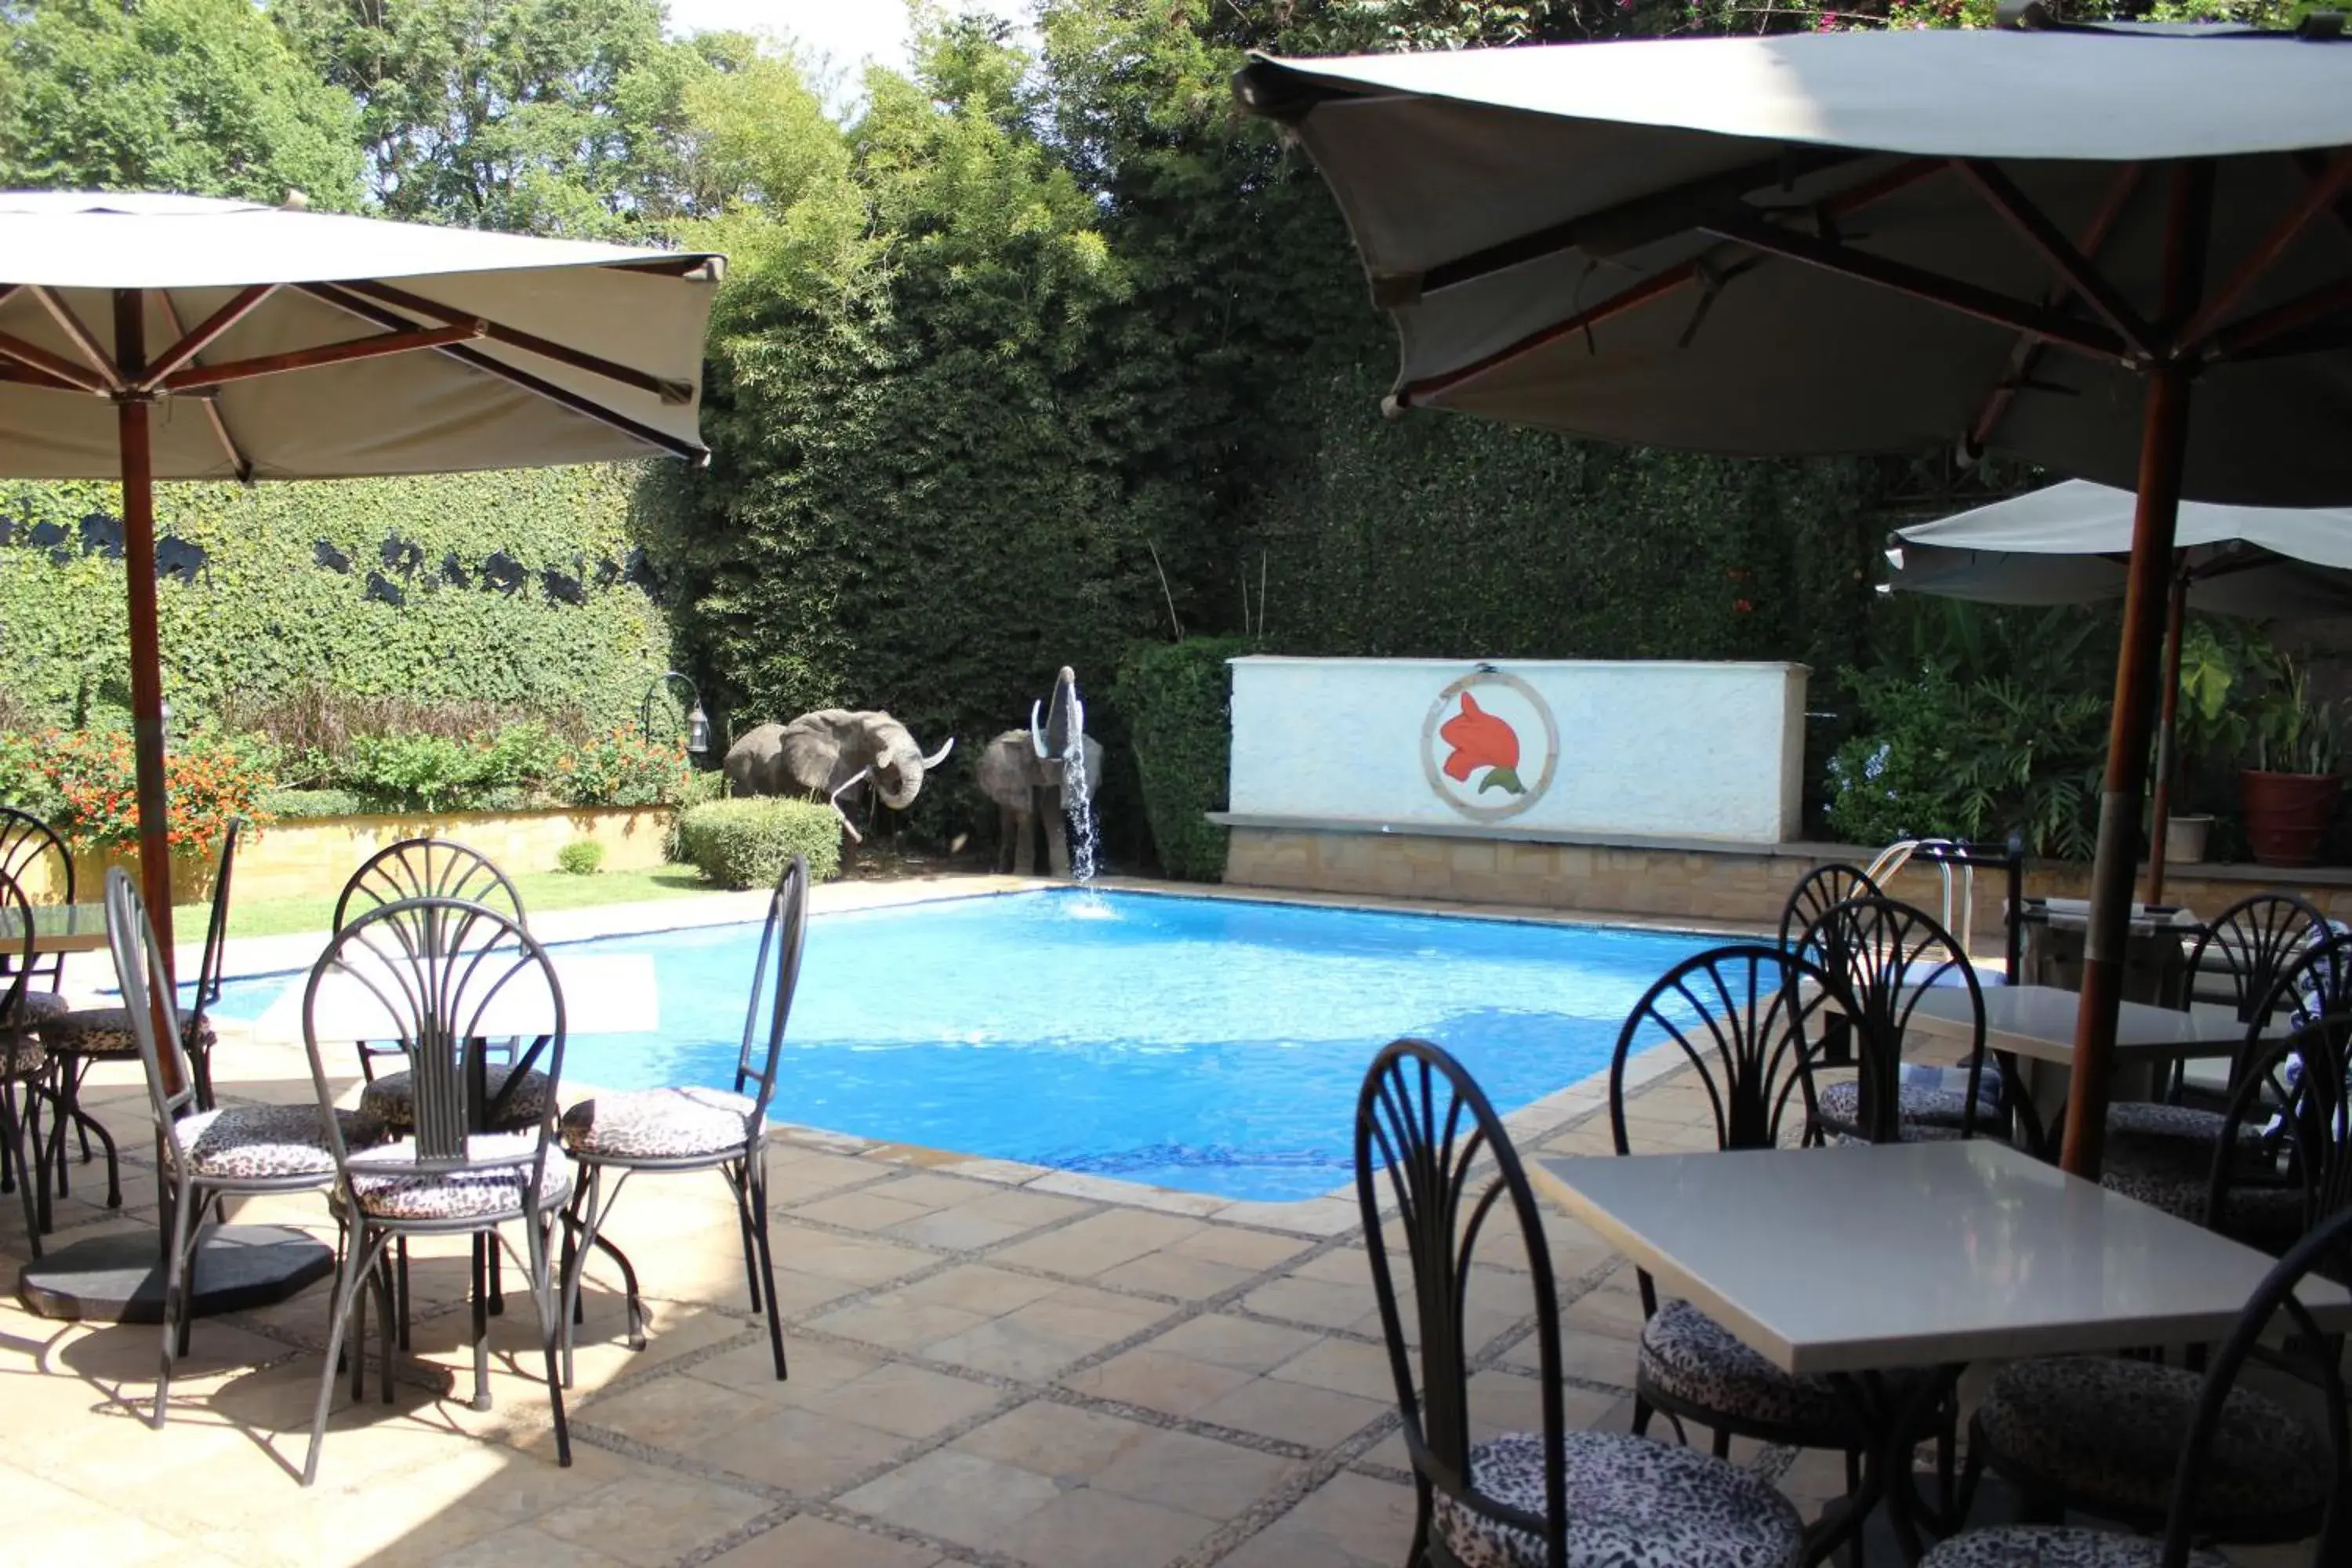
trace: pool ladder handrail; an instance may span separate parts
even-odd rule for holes
[[[1883,887],[1916,855],[1935,862],[1940,879],[1940,919],[1964,947],[1972,940],[1975,895],[1973,873],[1979,865],[2001,867],[2007,873],[2008,884],[2004,911],[2005,957],[2011,984],[2020,984],[2021,925],[2022,833],[2011,832],[2004,853],[1995,855],[1966,842],[1940,837],[1899,840],[1878,852],[1864,869],[1872,883]]]

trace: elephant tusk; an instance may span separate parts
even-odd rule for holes
[[[1042,705],[1041,701],[1033,700],[1030,731],[1035,755],[1041,759],[1048,758],[1050,754],[1042,726],[1040,715]]]
[[[951,752],[955,744],[955,737],[951,734],[945,743],[933,754],[921,760],[922,766],[927,773],[938,767]]]

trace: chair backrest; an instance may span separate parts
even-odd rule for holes
[[[13,926],[14,936],[0,936],[0,1029],[12,1033],[19,1029],[30,981],[37,942],[30,902],[14,877],[0,869],[0,931]]]
[[[2211,1359],[2175,1476],[2160,1562],[2161,1568],[2187,1568],[2204,1510],[2200,1507],[2200,1483],[2221,1469],[2211,1460],[2227,1400],[2248,1362],[2256,1360],[2308,1385],[2316,1395],[2332,1477],[2325,1510],[2305,1532],[2316,1536],[2311,1568],[2340,1568],[2352,1553],[2352,1455],[2339,1337],[2323,1334],[2295,1292],[2315,1275],[2352,1279],[2352,1210],[2330,1216],[2285,1254],[2251,1296],[2233,1331]]]
[[[2323,925],[2316,938],[2306,942],[2280,966],[2264,993],[2243,1015],[2246,1031],[2231,1061],[2227,1087],[2232,1094],[2259,1071],[2259,1066],[2283,1030],[2288,1032],[2331,1015],[2352,1012],[2352,933]]]
[[[1780,924],[1780,943],[1785,950],[1794,939],[1833,906],[1853,897],[1882,895],[1881,886],[1862,868],[1844,862],[1830,862],[1813,868],[1798,880],[1785,902]]]
[[[781,874],[769,906],[754,969],[734,1088],[741,1095],[748,1083],[757,1082],[752,1123],[754,1131],[772,1096],[778,1063],[801,965],[804,943],[810,874],[805,858],[795,853]]]
[[[134,878],[119,866],[108,872],[104,895],[108,937],[122,1003],[145,1072],[156,1126],[167,1127],[197,1100],[197,1079],[187,1052],[174,991],[155,931]],[[168,1052],[172,1066],[167,1073],[163,1062]]]
[[[225,963],[226,932],[230,905],[230,892],[236,853],[246,820],[240,816],[231,820],[224,839],[212,900],[206,933],[188,1023],[191,1030],[220,995]]]
[[[373,854],[347,881],[335,905],[331,929],[340,931],[347,922],[371,909],[411,900],[430,899],[463,900],[504,912],[518,925],[528,924],[522,901],[510,879],[487,857],[468,846],[451,840],[425,837],[396,842]]]
[[[547,1042],[539,1067],[551,1084],[534,1160],[542,1166],[554,1120],[565,1040],[563,1001],[551,963],[540,944],[512,918],[488,906],[458,900],[421,898],[383,905],[358,915],[336,933],[310,972],[303,1001],[304,1036],[322,1106],[334,1103],[319,1037],[395,1041],[407,1060],[413,1089],[416,1165],[425,1170],[452,1170],[482,1162],[469,1158],[467,1140],[477,1110],[469,1105],[467,1063],[468,1045],[495,1037],[532,1036]]]
[[[2292,893],[2273,891],[2252,895],[2226,908],[2203,930],[2191,947],[2187,963],[2183,1002],[2211,1001],[2231,1005],[2242,1023],[2257,1023],[2256,1007],[2269,999],[2280,974],[2298,959],[2305,949],[2326,937],[2330,930],[2324,915],[2307,900]]]
[[[2276,1165],[2283,1156],[2286,1184],[2301,1194],[2303,1207],[2299,1231],[2306,1233],[2336,1213],[2352,1205],[2352,1012],[2336,1012],[2303,1024],[2284,1037],[2272,1037],[2250,1058],[2224,1111],[2224,1124],[2209,1185],[2206,1215],[2217,1226],[2230,1215],[2229,1194],[2252,1173],[2269,1183],[2281,1179]],[[2248,1125],[2266,1131],[2269,1151],[2259,1172],[2252,1170],[2240,1133]]]
[[[71,855],[59,836],[47,823],[16,807],[0,806],[0,873],[20,883],[28,879],[28,873],[45,856],[54,860],[49,875],[54,901],[71,904],[74,892],[74,867]]]
[[[1872,1142],[1897,1141],[1902,1046],[1919,1003],[1931,990],[1947,989],[1965,997],[1969,1026],[1963,1059],[1967,1079],[1961,1137],[1976,1135],[1985,1058],[1985,1014],[1981,985],[1963,947],[1942,924],[1922,909],[1875,895],[1849,900],[1827,910],[1801,933],[1791,951],[1833,977],[1852,1018],[1857,1066],[1857,1127]]]
[[[1538,1535],[1547,1542],[1547,1568],[1564,1568],[1566,1534],[1565,1435],[1557,1292],[1540,1213],[1517,1152],[1483,1090],[1444,1050],[1425,1042],[1402,1038],[1376,1056],[1360,1093],[1355,1132],[1356,1181],[1375,1293],[1395,1384],[1406,1447],[1418,1480],[1477,1513]],[[1508,1508],[1474,1491],[1470,1474],[1469,1351],[1464,1325],[1465,1286],[1482,1227],[1498,1204],[1507,1203],[1520,1232],[1535,1300],[1545,1481],[1544,1513]],[[1383,1178],[1396,1206],[1394,1227],[1402,1241],[1417,1316],[1418,1343],[1409,1339],[1400,1309],[1381,1201]]]
[[[1848,1007],[1840,982],[1816,965],[1785,950],[1751,942],[1717,947],[1683,961],[1654,982],[1629,1014],[1619,1034],[1609,1073],[1612,1129],[1618,1154],[1633,1152],[1625,1104],[1626,1067],[1634,1057],[1662,1045],[1677,1047],[1712,1106],[1718,1147],[1727,1151],[1780,1146],[1785,1133],[1806,1134],[1816,1121],[1812,1076],[1823,1022]]]

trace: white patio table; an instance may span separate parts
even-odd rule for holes
[[[1826,1376],[1874,1435],[1860,1491],[1842,1517],[1816,1532],[1810,1561],[1825,1559],[1883,1499],[1898,1544],[1912,1563],[1922,1553],[1909,1458],[1926,1420],[1970,1361],[2212,1342],[2224,1338],[2273,1260],[2240,1244],[2073,1176],[1996,1141],[1979,1141],[1640,1156],[1538,1158],[1527,1167],[1539,1192],[1787,1373]],[[2323,1330],[2352,1330],[2352,1293],[2317,1281],[2302,1293]]]
[[[2045,1117],[2062,1104],[2070,1084],[2079,992],[2058,987],[2021,984],[1983,989],[1987,1049],[2004,1057],[2020,1058],[2031,1110]],[[2186,1011],[2128,1002],[2120,1004],[2114,1056],[2114,1099],[2147,1099],[2154,1091],[2155,1068],[2179,1060],[2230,1056],[2243,1043],[2248,1029],[2230,1008],[2202,1004]],[[1955,988],[1927,988],[1911,1006],[1908,1028],[1966,1046],[1973,1037],[1967,994]],[[2039,1141],[2047,1130],[2038,1124],[2032,1131]]]

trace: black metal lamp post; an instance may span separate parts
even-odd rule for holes
[[[691,679],[672,669],[649,685],[641,704],[641,725],[646,739],[651,741],[656,698],[664,694],[671,682],[684,686],[687,703],[685,721],[685,748],[689,754],[699,757],[708,754],[710,745],[710,725],[700,701],[698,689]]]

